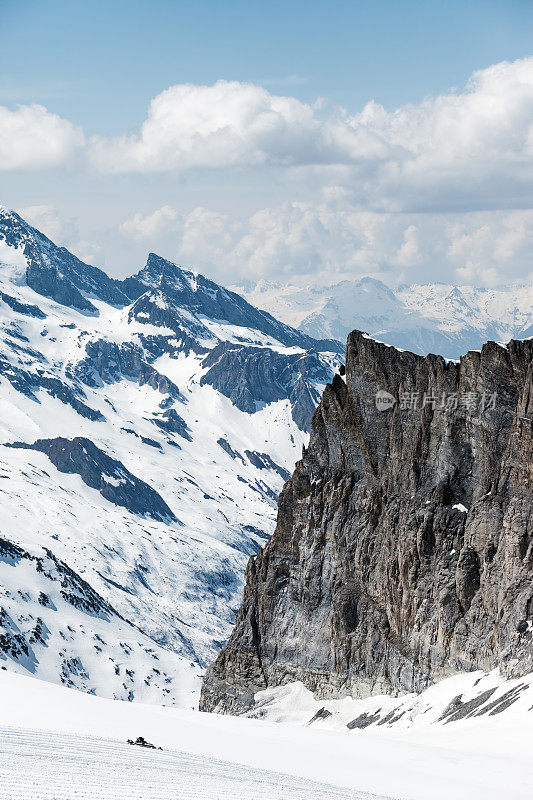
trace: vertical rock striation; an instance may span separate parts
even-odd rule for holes
[[[506,348],[489,341],[480,352],[468,352],[457,364],[431,354],[424,358],[381,344],[356,331],[348,337],[345,380],[338,375],[327,387],[312,420],[310,444],[280,496],[277,528],[270,542],[248,563],[244,596],[232,636],[205,677],[201,703],[202,709],[234,713],[252,706],[254,691],[299,679],[318,695],[347,694],[362,696],[378,692],[417,691],[457,671],[498,668],[510,677],[533,670],[533,341],[511,341]],[[376,408],[375,395],[380,389],[390,393],[396,402],[383,411]]]

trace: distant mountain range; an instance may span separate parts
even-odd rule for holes
[[[479,350],[487,340],[508,341],[512,338],[526,338],[533,335],[533,284],[518,284],[496,289],[484,289],[435,283],[404,286],[394,291],[378,280],[369,277],[354,281],[345,281],[324,287],[302,286],[263,281],[236,288],[251,303],[268,311],[274,311],[279,319],[314,337],[329,337],[344,342],[349,332],[358,328],[375,338],[421,355],[432,352],[455,360],[471,349]]]

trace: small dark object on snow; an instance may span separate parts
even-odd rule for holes
[[[141,735],[134,741],[128,738],[127,743],[131,745],[135,745],[151,749],[157,749],[161,750],[163,748],[158,748],[153,744],[147,741]]]
[[[339,372],[340,376],[344,376],[346,373],[346,368],[344,364],[341,364],[339,368]]]

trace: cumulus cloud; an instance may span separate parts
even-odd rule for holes
[[[475,73],[462,92],[453,91],[390,111],[373,101],[353,115],[342,109],[304,103],[294,98],[270,94],[264,87],[233,81],[219,81],[211,86],[175,85],[152,99],[147,117],[138,134],[111,139],[95,138],[91,144],[92,159],[103,171],[124,172],[180,171],[192,168],[215,168],[283,166],[298,170],[298,181],[303,171],[320,185],[343,183],[352,193],[354,203],[380,210],[407,210],[519,206],[531,200],[533,175],[533,57],[512,62],[503,62]]]
[[[381,205],[401,208],[426,205],[429,198],[439,205],[494,207],[503,202],[519,203],[526,198],[531,200],[533,172],[533,58],[510,62],[503,62],[475,73],[462,93],[451,92],[388,112],[372,101],[359,113],[347,118],[347,124],[352,130],[354,138],[347,141],[354,161],[368,148],[368,143],[381,144],[382,151],[361,190],[361,195]]]
[[[327,280],[373,274],[391,283],[425,281],[438,274],[440,280],[491,286],[530,275],[533,252],[533,212],[519,210],[439,214],[363,212],[350,205],[341,189],[321,203],[286,203],[256,212],[243,220],[200,207],[187,214],[166,214],[167,223],[145,239],[145,246],[160,251],[168,257],[226,281],[250,278],[279,278],[310,275],[315,280],[322,275]],[[124,234],[130,227],[126,223],[120,227]],[[136,214],[137,227],[144,220]],[[146,216],[149,221],[156,212]]]
[[[28,206],[17,209],[18,213],[29,223],[47,236],[58,245],[70,245],[79,235],[77,224],[73,218],[66,218],[60,215],[54,206],[42,204],[38,205]]]
[[[49,238],[56,244],[66,247],[85,263],[93,263],[101,258],[101,246],[91,242],[81,237],[77,222],[74,218],[62,216],[54,206],[44,205],[29,206],[17,209],[19,214],[34,227]]]
[[[148,239],[166,230],[171,222],[175,220],[178,216],[177,212],[169,205],[165,205],[155,211],[151,214],[143,216],[140,212],[136,213],[131,219],[127,220],[120,226],[120,230],[125,234],[137,240]]]
[[[220,81],[210,86],[182,84],[171,87],[151,100],[147,116],[136,133],[115,137],[93,137],[84,143],[83,134],[70,123],[36,105],[12,111],[0,108],[0,168],[36,168],[67,163],[82,151],[92,166],[107,174],[132,173],[128,186],[155,185],[142,176],[168,173],[166,188],[178,172],[197,171],[181,182],[180,209],[185,207],[187,195],[195,198],[188,213],[179,212],[171,203],[133,214],[107,237],[126,270],[132,259],[149,248],[227,281],[235,277],[333,274],[339,276],[374,274],[391,281],[422,281],[437,275],[442,280],[488,285],[531,275],[533,248],[533,172],[533,57],[511,62],[503,62],[474,73],[465,87],[390,110],[372,101],[356,112],[321,103],[310,104],[247,82]],[[24,210],[37,227],[72,248],[89,255],[91,235],[72,230],[47,207],[35,206]],[[226,170],[213,195],[196,209],[199,188],[206,183],[204,175],[190,192],[199,170]],[[236,204],[228,191],[226,204],[217,208],[215,198],[226,185],[245,187]],[[245,214],[232,214],[231,205],[242,207],[249,196],[256,207]],[[265,200],[257,207],[257,187],[264,187]]]
[[[321,102],[305,103],[294,97],[275,94],[256,84],[222,80],[207,86],[188,84],[175,84],[152,99],[144,122],[136,133],[114,137],[93,136],[83,149],[90,163],[105,173],[178,173],[193,169],[242,170],[281,169],[312,190],[341,185],[350,193],[352,205],[379,211],[441,211],[528,207],[533,194],[533,58],[498,63],[474,73],[462,91],[451,91],[388,111],[373,100],[356,113]],[[83,133],[71,123],[35,104],[12,111],[0,106],[0,169],[26,169],[56,166],[68,162],[84,144]],[[146,225],[159,225],[162,220],[155,219]]]
[[[268,163],[281,164],[306,163],[324,157],[319,155],[324,144],[322,128],[315,115],[315,108],[294,98],[272,95],[265,88],[248,83],[221,80],[210,86],[183,84],[173,86],[151,100],[146,119],[137,135],[106,139],[97,136],[92,142],[92,158],[102,170],[111,172],[132,171],[140,172],[181,170],[198,167],[213,168],[240,166],[258,166]]]
[[[84,143],[84,137],[81,130],[68,121],[50,112],[41,105],[34,104],[20,106],[14,111],[0,105],[0,170],[34,170],[57,167],[69,162]]]

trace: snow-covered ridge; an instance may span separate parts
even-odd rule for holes
[[[306,442],[309,419],[325,383],[330,380],[339,361],[337,343],[318,342],[267,315],[200,275],[195,275],[152,254],[144,268],[126,282],[115,281],[61,249],[10,211],[0,213],[0,241],[14,262],[23,254],[26,269],[0,265],[0,538],[29,555],[0,570],[0,665],[99,694],[167,704],[191,704],[191,687],[227,637],[240,600],[246,561],[274,530],[277,496]],[[35,559],[44,555],[73,572],[113,610],[98,624],[101,641],[91,639],[96,624],[85,608],[69,609],[61,600],[45,609],[36,593]],[[41,592],[53,597],[61,593],[60,579],[52,569]],[[48,631],[37,642],[35,629]]]

